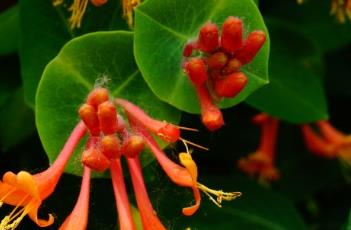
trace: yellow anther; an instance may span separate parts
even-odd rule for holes
[[[53,0],[53,6],[57,6],[63,3],[63,0]]]
[[[236,198],[241,196],[243,194],[240,192],[225,192],[221,190],[217,190],[211,189],[204,185],[200,183],[197,183],[198,188],[208,196],[210,200],[218,206],[218,207],[222,207],[221,204],[223,200],[228,201],[230,201],[236,199]]]
[[[134,7],[135,7],[140,4],[140,0],[122,0],[123,10],[123,15],[125,19],[126,19],[129,26],[130,27],[134,26],[133,25],[133,13]]]

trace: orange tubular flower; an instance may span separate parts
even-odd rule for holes
[[[69,23],[72,30],[73,29],[80,28],[82,23],[83,18],[88,6],[89,0],[73,0],[73,4],[69,7],[69,11],[71,11],[71,15],[69,19]],[[133,11],[136,6],[140,4],[140,0],[122,0],[123,16],[127,22],[130,28],[133,27]],[[104,5],[109,1],[107,0],[90,0],[91,4],[95,6],[96,7],[100,7]],[[53,0],[53,4],[54,6],[58,6],[63,4],[64,0]]]
[[[306,124],[301,126],[302,132],[305,142],[307,148],[313,153],[320,156],[328,158],[338,158],[345,162],[351,166],[351,136],[347,136],[336,129],[327,121],[320,121],[315,124],[319,130],[320,134],[317,134],[310,126]]]
[[[76,204],[73,210],[69,216],[66,219],[62,225],[59,229],[60,230],[85,230],[87,226],[88,220],[89,201],[90,185],[90,170],[88,167],[84,167],[84,170],[82,182],[80,193]]]
[[[331,14],[334,15],[335,15],[336,19],[341,23],[345,23],[346,19],[345,15],[346,16],[351,20],[351,1],[349,0],[332,0],[331,3]]]
[[[187,153],[180,153],[180,161],[183,167],[171,161],[161,149],[153,138],[141,124],[134,118],[129,116],[128,118],[131,126],[133,130],[144,138],[146,144],[154,155],[158,162],[169,178],[175,183],[180,186],[192,188],[195,200],[195,205],[183,209],[183,214],[188,216],[192,215],[196,212],[200,205],[201,198],[200,194],[200,190],[206,194],[217,206],[221,207],[222,200],[230,201],[242,195],[240,192],[224,192],[220,190],[214,190],[209,188],[202,184],[197,181],[197,168],[196,164],[192,159],[188,149],[187,148]],[[218,199],[215,199],[211,196],[214,196]]]
[[[276,119],[265,114],[262,113],[257,115],[253,118],[253,122],[261,126],[262,127],[260,144],[258,148],[255,152],[251,154],[247,157],[239,160],[238,165],[240,169],[250,175],[253,175],[257,174],[260,180],[264,180],[273,181],[279,179],[279,175],[278,170],[274,167],[275,156],[275,152],[277,136],[279,121]]]
[[[15,229],[23,218],[27,215],[40,227],[45,227],[51,225],[54,221],[53,215],[49,214],[48,220],[42,220],[37,217],[38,210],[43,200],[45,200],[54,190],[63,172],[65,166],[77,145],[87,130],[81,121],[74,129],[54,164],[44,171],[34,175],[24,171],[19,172],[17,175],[11,172],[5,173],[1,182],[0,180],[0,202],[10,205],[15,206],[13,211],[0,222],[0,229]]]
[[[127,160],[132,180],[133,185],[138,206],[142,222],[143,228],[145,230],[166,230],[166,229],[158,218],[156,213],[153,208],[148,196],[146,188],[144,182],[141,168],[138,156],[132,158],[127,158]]]
[[[81,155],[81,162],[84,166],[84,171],[80,193],[76,205],[59,229],[64,230],[83,230],[87,228],[88,218],[90,183],[90,171],[102,172],[108,169],[110,170],[120,225],[120,230],[137,230],[133,219],[123,176],[121,157],[127,158],[129,168],[144,230],[162,230],[166,229],[158,218],[149,199],[143,179],[139,156],[146,145],[151,149],[162,168],[174,183],[193,189],[195,199],[195,205],[183,209],[184,215],[190,216],[196,212],[199,207],[201,199],[200,190],[204,192],[214,202],[219,206],[222,200],[232,200],[242,194],[238,192],[228,193],[211,189],[197,182],[197,167],[188,150],[187,143],[195,144],[180,138],[180,129],[189,129],[153,119],[137,106],[123,99],[110,100],[108,89],[97,87],[89,94],[85,102],[78,111],[81,120],[71,134],[54,164],[45,171],[34,175],[21,171],[17,175],[8,171],[0,182],[0,206],[4,203],[15,206],[14,210],[0,222],[0,230],[15,229],[26,214],[40,227],[45,227],[50,225],[55,221],[51,213],[47,220],[38,219],[37,213],[42,201],[48,197],[54,190],[67,162],[85,133],[89,135]],[[180,140],[186,145],[187,153],[180,153],[180,162],[184,167],[175,163],[169,159],[157,144],[150,133],[154,133],[166,141],[173,142]],[[129,121],[129,127],[124,121],[123,117],[117,113],[115,104],[121,106]],[[216,201],[212,196],[218,197]]]
[[[134,223],[130,206],[123,177],[123,172],[121,163],[120,159],[116,159],[111,162],[110,171],[112,180],[118,214],[119,220],[119,225],[121,230],[136,230],[136,227]]]

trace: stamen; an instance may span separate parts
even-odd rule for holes
[[[69,9],[69,11],[72,11],[72,14],[69,20],[69,21],[71,25],[71,29],[78,28],[80,28],[82,19],[86,10],[88,4],[88,0],[74,0],[73,4],[72,5]]]
[[[32,206],[30,205],[32,201],[31,200],[28,204],[18,211],[17,210],[21,205],[29,196],[30,195],[26,195],[12,211],[10,214],[4,217],[0,224],[0,229],[2,230],[6,230],[10,229],[12,230],[16,228],[24,217],[30,212],[30,209],[27,208]],[[12,223],[9,222],[13,221],[12,222]]]
[[[16,191],[16,188],[12,188],[9,192],[4,195],[0,200],[0,208],[3,204],[3,201],[10,195],[15,191]]]
[[[199,132],[199,130],[195,128],[191,128],[182,126],[175,125],[176,127],[182,130],[191,131],[195,132]]]
[[[205,147],[200,145],[184,139],[182,138],[179,139],[182,141],[182,142],[193,146],[206,151],[209,151],[209,148]],[[187,152],[189,152],[188,150]]]
[[[25,209],[23,208],[15,214],[14,214],[16,211],[21,205],[29,196],[30,195],[27,195],[22,198],[22,199],[12,211],[9,215],[8,215],[11,221],[14,217],[15,219],[17,215],[18,217],[18,213],[19,213]]]
[[[214,203],[219,207],[222,207],[221,204],[223,200],[228,201],[230,201],[236,199],[236,198],[241,196],[243,194],[240,192],[224,192],[221,190],[216,190],[209,188],[206,186],[198,182],[197,184],[198,188],[208,196],[210,200]],[[216,198],[215,200],[213,197],[214,195]]]

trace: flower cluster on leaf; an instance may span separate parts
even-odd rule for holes
[[[166,229],[159,219],[149,199],[143,177],[141,164],[139,160],[139,156],[145,147],[149,148],[165,173],[177,185],[191,188],[195,199],[195,205],[183,208],[183,214],[190,217],[198,210],[201,200],[200,190],[204,192],[219,207],[222,200],[232,200],[241,195],[241,192],[224,192],[220,190],[213,190],[198,182],[198,170],[196,164],[192,158],[187,144],[197,145],[180,137],[181,129],[190,129],[154,119],[133,103],[120,98],[112,98],[106,88],[98,87],[89,94],[84,104],[79,107],[79,115],[81,120],[74,129],[61,152],[53,165],[43,172],[33,175],[22,170],[17,175],[11,172],[7,172],[0,183],[0,202],[15,206],[14,210],[0,222],[1,229],[15,229],[23,218],[27,215],[40,227],[50,226],[54,221],[53,215],[49,215],[48,220],[38,219],[37,213],[42,201],[52,194],[59,180],[70,157],[85,134],[87,134],[87,139],[81,158],[84,169],[81,190],[75,207],[59,229],[63,230],[68,229],[83,230],[87,228],[89,203],[90,183],[90,177],[91,171],[99,172],[110,171],[118,214],[120,230],[133,230],[137,228],[133,218],[125,184],[121,160],[124,156],[128,166],[142,223],[143,229],[156,230]],[[185,144],[187,151],[179,154],[180,165],[170,160],[157,143],[152,135],[156,135],[168,143],[173,143],[179,140]],[[125,117],[119,114],[116,107],[122,109]]]
[[[242,20],[236,17],[230,16],[223,23],[221,32],[221,36],[219,36],[218,28],[215,24],[208,22],[201,27],[197,41],[192,41],[186,44],[183,51],[183,55],[185,58],[183,68],[195,88],[201,107],[202,121],[207,128],[212,131],[220,128],[224,123],[222,114],[216,104],[221,98],[232,98],[242,91],[247,84],[248,78],[240,69],[243,65],[251,62],[265,42],[266,38],[264,31],[254,31],[249,34],[245,40],[243,37],[243,24]]]

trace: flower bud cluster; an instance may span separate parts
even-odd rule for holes
[[[183,66],[185,72],[195,88],[201,107],[202,121],[207,128],[212,131],[221,127],[224,123],[222,115],[215,103],[222,98],[233,98],[242,91],[248,82],[248,78],[241,70],[242,66],[251,62],[263,45],[266,39],[264,31],[252,31],[244,41],[243,36],[243,24],[242,20],[236,17],[230,16],[224,22],[222,26],[221,36],[219,36],[218,28],[215,24],[208,22],[201,27],[197,40],[189,42],[184,46],[183,55],[185,59]]]

